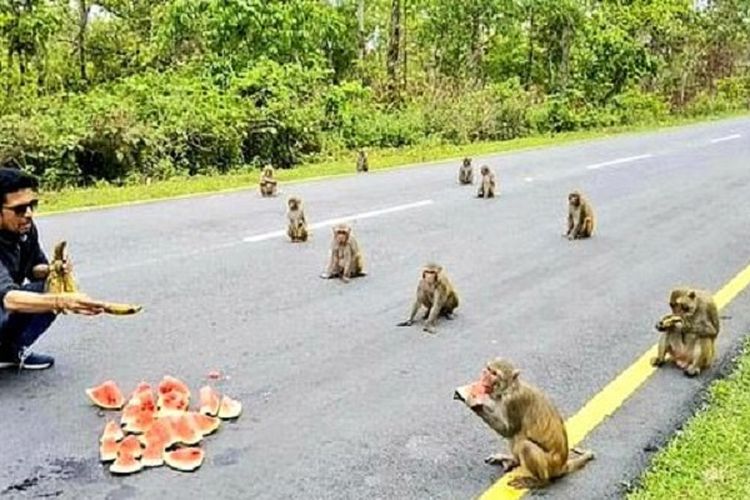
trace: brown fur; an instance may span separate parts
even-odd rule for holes
[[[308,238],[308,233],[302,201],[299,197],[290,197],[288,201],[288,210],[287,214],[288,222],[288,229],[287,233],[292,242],[305,242]]]
[[[508,483],[514,488],[542,488],[553,480],[580,469],[595,456],[591,451],[572,450],[578,455],[569,459],[568,440],[564,422],[559,412],[545,394],[537,388],[519,379],[519,371],[509,362],[499,357],[487,364],[482,376],[482,384],[485,388],[482,394],[476,395],[466,390],[466,385],[456,391],[453,398],[462,400],[497,433],[509,440],[511,455],[498,454],[488,457],[485,461],[490,464],[502,465],[506,471],[520,466],[531,475],[516,477]]]
[[[348,282],[351,277],[366,276],[364,269],[364,258],[357,241],[352,232],[351,227],[345,224],[341,224],[333,227],[333,234],[329,264],[327,272],[320,276],[326,279],[340,277],[344,282]]]
[[[672,313],[681,317],[685,323],[683,329],[685,340],[686,350],[688,354],[688,363],[684,370],[686,375],[694,376],[711,367],[715,358],[715,342],[720,330],[720,323],[718,309],[712,295],[706,291],[683,287],[671,290],[669,302]]]
[[[260,192],[263,197],[271,197],[277,195],[277,180],[273,179],[274,174],[274,170],[270,165],[264,168],[259,184]]]
[[[465,185],[469,184],[473,184],[473,169],[471,161],[471,158],[466,157],[468,158],[464,158],[462,165],[459,170],[458,180],[460,184]]]
[[[424,332],[435,333],[435,326],[439,315],[451,319],[454,310],[459,306],[459,297],[450,280],[440,265],[430,263],[423,268],[409,319],[398,324],[398,326],[411,326],[421,306],[426,307]]]
[[[495,175],[487,165],[481,167],[480,172],[481,176],[479,189],[478,190],[477,197],[482,198],[493,198],[496,194],[496,179]]]
[[[357,172],[369,172],[369,164],[367,155],[364,149],[361,149],[358,153],[356,168]]]
[[[566,235],[571,240],[591,237],[594,233],[596,221],[594,211],[590,203],[580,191],[573,191],[568,196],[568,227]]]
[[[657,356],[651,359],[652,366],[660,366],[666,362],[668,358],[674,362],[679,368],[684,369],[688,365],[689,355],[685,339],[686,335],[684,330],[685,322],[680,316],[671,313],[662,317],[655,327],[657,331],[662,332],[659,342]]]

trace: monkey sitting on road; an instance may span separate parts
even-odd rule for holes
[[[288,199],[288,210],[287,214],[288,222],[288,229],[287,233],[292,242],[303,242],[307,241],[308,235],[306,221],[301,199],[293,196]]]
[[[263,197],[271,197],[276,195],[277,191],[277,181],[273,178],[274,174],[274,170],[270,165],[264,168],[259,184],[260,192]]]
[[[495,196],[496,192],[496,180],[495,175],[488,166],[485,165],[481,167],[480,172],[481,176],[480,183],[477,195],[478,198],[491,198]]]
[[[329,265],[326,273],[321,274],[321,278],[327,279],[339,277],[342,281],[347,282],[353,277],[365,276],[364,265],[364,259],[356,239],[352,233],[351,227],[345,224],[341,224],[333,227],[333,237],[332,241]]]
[[[689,360],[689,353],[686,347],[684,327],[685,323],[683,319],[679,315],[673,314],[667,314],[661,318],[659,322],[655,325],[656,330],[662,333],[659,340],[657,356],[650,361],[653,366],[660,366],[666,362],[668,357],[680,368],[684,370],[688,366]]]
[[[684,322],[682,330],[685,341],[685,346],[687,361],[687,365],[684,369],[685,374],[689,376],[695,376],[706,370],[712,365],[715,358],[715,342],[720,330],[720,323],[717,306],[711,294],[706,291],[687,288],[676,288],[671,291],[669,300],[672,313],[680,317]]]
[[[460,184],[465,185],[469,184],[473,184],[473,171],[472,162],[471,158],[466,157],[468,158],[464,158],[463,162],[459,170],[459,174],[458,179]]]
[[[359,149],[356,167],[357,172],[369,172],[369,167],[368,158],[365,149]]]
[[[506,472],[521,465],[531,476],[520,476],[510,480],[509,485],[518,489],[544,487],[553,480],[580,469],[595,456],[592,451],[572,449],[577,457],[569,458],[568,439],[563,419],[548,397],[537,388],[519,379],[519,371],[509,362],[499,357],[488,363],[479,382],[458,388],[454,394],[454,398],[462,401],[500,435],[509,440],[511,455],[495,454],[484,460],[489,464],[502,466]]]
[[[441,266],[431,263],[424,266],[409,319],[396,326],[411,326],[421,305],[427,309],[424,316],[425,322],[424,331],[431,333],[436,333],[435,327],[438,316],[445,317],[451,320],[453,312],[459,305],[459,298],[451,282]]]
[[[565,236],[570,240],[592,237],[595,227],[595,217],[593,209],[590,203],[580,191],[573,191],[568,196],[568,228]]]

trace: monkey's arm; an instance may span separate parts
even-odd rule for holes
[[[437,318],[441,311],[446,301],[446,294],[444,288],[440,284],[436,284],[434,292],[433,291],[432,305],[430,309],[428,318],[425,324],[430,327],[435,325]]]
[[[397,324],[397,326],[411,326],[414,322],[417,313],[421,305],[420,296],[419,290],[417,293],[417,297],[414,302],[412,306],[411,312],[408,320]]]
[[[353,258],[354,250],[350,242],[346,246],[343,253],[344,254],[342,260],[343,260],[342,267],[343,267],[342,274],[342,280],[347,281],[351,276],[352,267],[354,259]]]

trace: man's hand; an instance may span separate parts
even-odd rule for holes
[[[64,313],[71,312],[75,314],[88,315],[90,316],[97,315],[105,311],[104,305],[102,302],[94,300],[85,294],[81,293],[67,293],[59,295],[58,302],[56,309]]]

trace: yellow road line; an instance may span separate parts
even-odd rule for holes
[[[577,446],[585,437],[607,417],[613,414],[656,370],[650,363],[650,359],[656,355],[657,349],[656,343],[652,347],[621,373],[590,400],[574,415],[565,422],[571,447]],[[523,474],[523,470],[515,470],[501,477],[497,482],[481,495],[480,500],[501,500],[520,499],[528,490],[519,490],[507,485],[510,480]],[[750,284],[750,264],[713,295],[719,311],[727,305]]]

